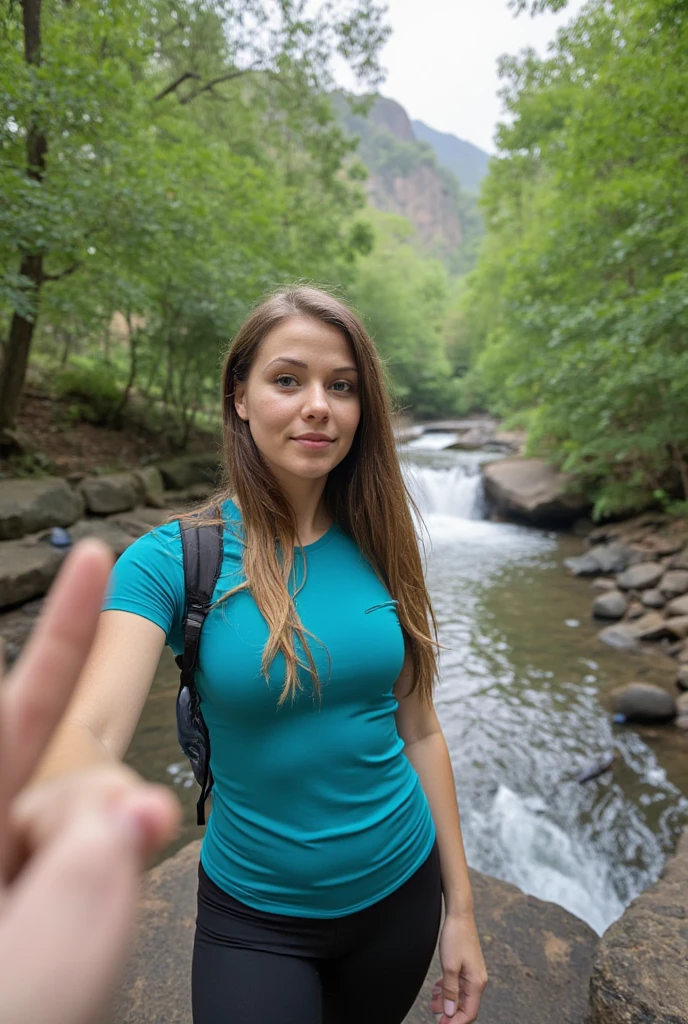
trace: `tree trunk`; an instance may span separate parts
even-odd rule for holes
[[[128,311],[126,318],[128,332],[130,363],[130,368],[129,375],[125,389],[119,402],[114,415],[116,420],[123,412],[127,403],[131,389],[135,382],[137,370],[137,358],[138,354],[137,339],[137,331],[132,324],[131,314]]]
[[[35,320],[28,320],[15,311],[12,317],[8,339],[5,349],[4,361],[0,381],[0,447],[12,446],[11,439],[4,433],[14,427],[24,384],[30,348],[35,326]],[[37,293],[42,279],[42,254],[24,256],[20,268],[20,274],[30,279]]]
[[[28,320],[15,311],[12,317],[0,379],[0,447],[14,446],[14,440],[8,432],[14,426],[23,389],[31,344],[35,328],[39,295],[43,279],[43,252],[25,252],[21,254],[20,275],[29,280],[34,294],[34,313],[32,319]],[[25,55],[25,63],[37,65],[41,63],[41,10],[42,0],[22,0]],[[27,130],[27,176],[40,183],[44,178],[47,141],[38,124],[32,123]]]

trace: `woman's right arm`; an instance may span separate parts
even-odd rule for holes
[[[121,761],[131,741],[154,677],[165,640],[165,634],[160,626],[139,615],[123,611],[108,610],[101,613],[95,639],[72,700],[51,743],[41,761],[30,785],[44,782],[57,776],[80,771],[99,764]]]

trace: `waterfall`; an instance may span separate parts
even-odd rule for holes
[[[437,468],[415,464],[407,464],[404,468],[407,485],[423,516],[434,515],[452,516],[463,519],[482,519],[484,515],[484,502],[481,472],[470,472],[467,466],[457,465],[447,468]]]

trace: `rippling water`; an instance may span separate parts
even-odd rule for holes
[[[590,590],[584,582],[571,579],[561,565],[564,557],[580,548],[580,541],[554,533],[484,521],[479,465],[486,455],[441,450],[448,438],[432,435],[407,445],[404,457],[405,473],[423,518],[428,580],[444,646],[436,704],[452,757],[468,860],[473,867],[515,883],[524,891],[564,906],[601,933],[639,892],[656,879],[688,819],[688,741],[671,729],[637,731],[613,727],[604,703],[610,687],[635,678],[665,682],[674,671],[667,657],[640,657],[609,650],[597,638],[597,628],[590,618]],[[147,776],[174,783],[183,799],[186,819],[184,842],[203,833],[193,825],[196,790],[176,745],[174,727],[175,667],[164,657],[127,759]],[[585,784],[575,781],[576,773],[616,751],[613,770]]]
[[[563,540],[552,533],[476,519],[482,514],[481,484],[475,460],[459,453],[425,454],[417,441],[407,464],[407,480],[424,516],[428,580],[439,622],[442,643],[441,680],[436,702],[454,765],[468,859],[473,867],[516,883],[523,890],[566,907],[600,933],[619,916],[629,901],[657,877],[665,858],[688,821],[685,765],[673,783],[652,749],[636,732],[615,730],[600,700],[601,691],[636,676],[673,671],[670,664],[638,665],[638,659],[605,651],[589,618],[590,592],[583,582],[570,580],[561,568]],[[617,755],[613,771],[583,785],[575,781],[576,773],[615,750]],[[585,621],[578,610],[583,596]],[[688,763],[688,743],[682,757]]]

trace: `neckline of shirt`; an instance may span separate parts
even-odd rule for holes
[[[340,530],[337,523],[333,522],[326,532],[319,538],[315,541],[306,545],[302,545],[303,551],[310,553],[324,546],[332,541]],[[231,513],[229,517],[231,520],[241,522],[242,518],[241,513],[238,507],[232,499],[228,498],[224,503],[223,510],[223,514],[227,509]],[[300,549],[296,546],[295,551],[298,553]]]

